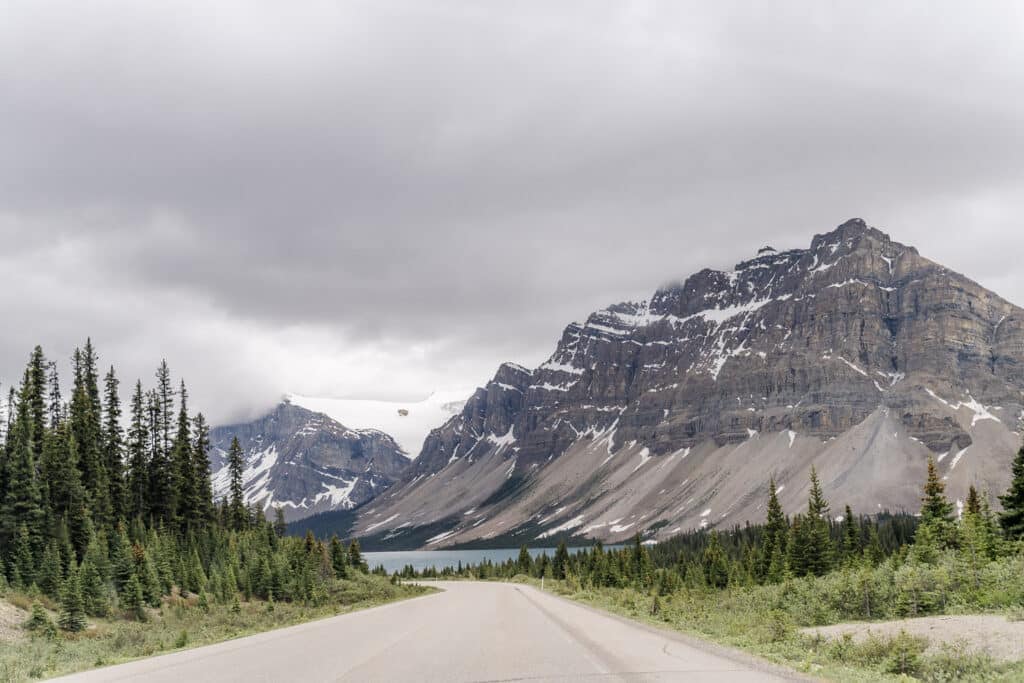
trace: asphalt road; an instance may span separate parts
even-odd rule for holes
[[[145,681],[149,683],[191,683],[197,681],[379,681],[393,683],[408,681],[467,682],[502,681],[706,681],[722,682],[779,681],[787,679],[750,659],[732,655],[710,645],[605,614],[523,585],[501,583],[439,582],[445,592],[230,641],[89,672],[61,679],[80,682],[115,681]]]

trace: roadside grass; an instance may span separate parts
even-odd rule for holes
[[[270,602],[257,600],[240,602],[236,605],[210,602],[204,609],[196,596],[166,598],[160,609],[150,610],[145,623],[118,618],[91,619],[86,630],[76,634],[65,633],[50,627],[37,628],[26,637],[0,644],[0,682],[17,682],[51,677],[218,642],[350,612],[433,592],[433,588],[408,584],[394,585],[386,578],[374,575],[354,574],[351,579],[335,581],[326,599],[317,604],[309,603]],[[22,609],[29,610],[35,599],[24,594],[8,593],[4,599]],[[48,611],[51,622],[56,621],[55,604],[40,597],[38,601]],[[26,611],[24,619],[29,620],[30,612]]]
[[[910,680],[941,681],[1024,681],[1024,662],[1004,663],[954,645],[937,654],[926,655],[927,640],[903,634],[887,638],[872,636],[859,643],[849,637],[833,640],[799,634],[797,621],[787,612],[771,608],[771,602],[759,594],[764,589],[688,590],[664,596],[653,596],[631,589],[581,588],[562,581],[547,580],[545,590],[632,619],[663,628],[668,628],[747,652],[813,677],[846,683]],[[539,580],[528,579],[529,583],[539,587]]]

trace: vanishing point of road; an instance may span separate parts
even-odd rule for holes
[[[491,582],[438,582],[443,592],[216,644],[96,670],[60,679],[82,683],[114,681],[145,681],[149,683],[189,683],[201,681],[273,681],[434,682],[455,683],[511,681],[675,681],[745,682],[790,680],[785,673],[753,660],[692,639],[609,615],[523,585]]]

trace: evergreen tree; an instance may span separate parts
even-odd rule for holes
[[[229,512],[232,528],[239,530],[246,528],[248,524],[248,515],[245,509],[243,483],[244,460],[241,447],[236,436],[234,436],[229,447],[228,458],[229,480]]]
[[[119,383],[112,365],[104,378],[104,418],[102,438],[103,459],[109,484],[109,496],[113,520],[125,518],[127,514],[127,495],[124,471],[124,435],[121,423],[122,412],[119,394]]]
[[[805,535],[802,550],[804,555],[803,562],[807,573],[820,577],[831,569],[833,550],[830,532],[830,526],[827,518],[829,506],[823,495],[820,483],[813,464],[811,470],[811,489],[808,504],[808,511],[803,531]]]
[[[213,494],[209,462],[210,430],[202,413],[198,413],[193,421],[193,432],[194,436],[191,459],[192,463],[193,494],[194,508],[193,513],[200,526],[205,526],[213,521]]]
[[[44,594],[53,598],[58,598],[63,581],[63,568],[59,549],[55,540],[51,540],[44,551],[37,578],[37,583],[40,589]]]
[[[953,506],[945,496],[945,487],[939,476],[933,459],[929,457],[927,468],[927,478],[924,487],[924,495],[922,499],[921,519],[923,524],[930,522],[944,524],[952,521]]]
[[[708,545],[704,551],[702,561],[705,582],[711,587],[720,589],[727,587],[729,580],[729,566],[727,558],[722,548],[718,532],[712,530]]]
[[[94,521],[100,524],[109,524],[112,520],[112,512],[109,495],[109,484],[102,449],[101,416],[97,373],[96,369],[97,357],[91,343],[88,339],[84,350],[76,350],[74,354],[74,381],[69,412],[70,428],[78,448],[78,462],[83,486],[85,490]]]
[[[999,517],[999,521],[1006,538],[1010,540],[1019,540],[1024,539],[1024,446],[1022,446],[1013,460],[1011,468],[1012,478],[1010,486],[1006,493],[999,497],[1003,507],[1003,511]]]
[[[76,563],[72,562],[68,575],[64,582],[61,594],[59,624],[62,629],[71,632],[76,632],[84,630],[86,626],[86,618],[81,589],[79,570]]]
[[[552,570],[554,579],[564,580],[566,576],[566,568],[569,562],[569,553],[564,540],[559,543],[554,557]]]
[[[968,495],[965,504],[965,514],[980,514],[981,510],[981,504],[979,495],[974,485],[973,484],[969,486]]]
[[[35,428],[33,423],[32,392],[32,380],[30,370],[26,370],[19,396],[13,430],[8,436],[6,466],[7,488],[0,509],[0,547],[12,542],[19,528],[25,526],[34,545],[41,542],[45,517],[33,443]]]
[[[124,608],[139,621],[147,621],[147,616],[145,605],[145,600],[142,585],[137,575],[132,573],[121,593],[121,603]]]
[[[760,574],[765,578],[769,573],[770,564],[776,555],[783,557],[786,551],[786,541],[788,534],[788,525],[777,496],[777,487],[774,477],[771,477],[769,483],[769,497],[767,505],[767,517],[762,537]]]
[[[173,407],[173,393],[170,388],[170,378],[165,360],[157,371],[158,389],[147,393],[147,412],[149,416],[148,430],[150,439],[149,474],[149,492],[148,501],[151,518],[165,525],[173,524],[176,507],[175,469],[170,450],[169,414]]]
[[[526,545],[522,545],[520,549],[516,564],[518,573],[528,575],[532,575],[533,565],[533,559]]]
[[[175,434],[171,454],[173,473],[173,491],[175,515],[184,534],[196,525],[200,517],[198,495],[195,484],[195,469],[192,459],[193,445],[191,431],[191,423],[187,410],[187,390],[182,380],[179,392],[179,409]]]
[[[368,573],[368,567],[362,556],[360,545],[358,539],[353,539],[349,546],[349,565],[353,568],[358,570],[364,573]]]
[[[335,533],[330,540],[330,553],[332,566],[337,578],[346,578],[348,574],[348,561],[346,549]]]
[[[126,515],[130,518],[146,518],[148,514],[147,500],[150,484],[148,453],[149,435],[147,418],[141,381],[137,381],[131,403],[131,418],[129,427],[127,448],[128,458]]]
[[[843,520],[842,547],[844,560],[848,565],[853,563],[861,556],[861,543],[860,530],[853,516],[851,508],[848,504],[845,508],[845,512]]]

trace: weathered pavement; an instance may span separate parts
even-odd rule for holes
[[[502,583],[440,582],[441,593],[217,644],[84,673],[62,679],[81,683],[103,681],[145,681],[149,683],[190,683],[194,681],[379,681],[392,683],[408,681],[467,682],[506,681],[690,681],[737,682],[786,680],[785,676],[764,667],[755,660],[721,653],[691,640],[608,615],[522,585]]]

